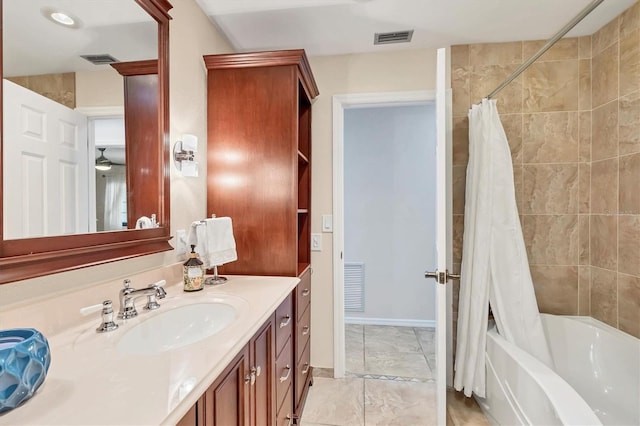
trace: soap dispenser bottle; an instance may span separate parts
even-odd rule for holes
[[[195,251],[195,245],[191,245],[191,252],[188,260],[183,265],[184,291],[189,292],[202,290],[204,286],[204,279],[205,271],[203,262],[199,260]]]

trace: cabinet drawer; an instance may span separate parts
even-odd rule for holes
[[[309,269],[300,277],[300,281],[296,288],[296,304],[297,320],[300,320],[305,311],[310,304],[311,296],[311,270]]]
[[[310,363],[310,346],[311,345],[307,344],[303,352],[302,356],[297,364],[295,382],[295,405],[297,406],[300,402],[302,395],[303,395],[308,376],[311,370]]]
[[[286,343],[284,348],[276,360],[275,378],[276,384],[276,398],[277,406],[280,406],[287,392],[288,387],[291,386],[295,372],[293,371],[295,367],[292,358],[292,339],[290,338]]]
[[[276,355],[278,355],[282,350],[287,341],[292,334],[293,326],[294,322],[293,317],[293,305],[292,294],[290,294],[277,309],[275,315]]]
[[[311,309],[307,309],[303,315],[301,319],[296,326],[296,339],[295,343],[296,349],[296,355],[295,359],[299,361],[302,354],[310,339],[310,323]]]
[[[293,416],[292,386],[290,386],[287,391],[284,402],[279,408],[277,413],[276,426],[287,426],[291,425]]]

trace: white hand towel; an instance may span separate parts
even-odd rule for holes
[[[143,229],[152,228],[153,226],[152,222],[150,218],[145,216],[141,216],[137,221],[135,227],[135,229]]]
[[[218,266],[229,262],[237,260],[236,244],[234,239],[232,221],[229,217],[206,219],[206,236],[208,255],[205,264],[208,262],[210,266],[208,268],[218,265]]]
[[[210,267],[207,263],[208,254],[207,239],[206,229],[205,224],[201,221],[196,221],[191,224],[188,235],[187,240],[188,248],[188,252],[192,251],[191,250],[191,245],[195,245],[195,251],[204,264],[207,269]]]

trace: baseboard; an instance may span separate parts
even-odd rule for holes
[[[372,318],[355,317],[345,317],[344,320],[345,324],[377,325],[415,327],[436,328],[436,320],[423,320],[401,319]]]

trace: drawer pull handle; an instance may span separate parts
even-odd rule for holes
[[[251,373],[255,375],[257,377],[261,375],[261,366],[253,366],[251,369]]]
[[[255,381],[255,376],[252,374],[246,374],[244,378],[244,383],[247,384],[251,383],[252,386]]]
[[[285,368],[287,371],[287,373],[285,375],[280,377],[279,380],[281,383],[284,382],[289,379],[291,372],[292,369],[291,368],[289,365],[286,365]]]
[[[287,425],[290,426],[292,422],[292,416],[288,414],[287,415],[285,418],[286,421],[287,419]]]
[[[307,288],[302,291],[302,296],[306,297],[307,296],[310,294],[310,289]]]
[[[304,336],[308,334],[309,334],[310,327],[308,326],[304,326],[303,329],[302,335]]]
[[[279,325],[279,328],[283,328],[287,326],[288,326],[291,321],[291,317],[288,313],[284,318],[283,316],[284,321],[281,321]]]
[[[309,363],[305,363],[304,366],[305,366],[303,370],[302,369],[302,374],[305,375],[306,375],[309,370],[310,366]]]

